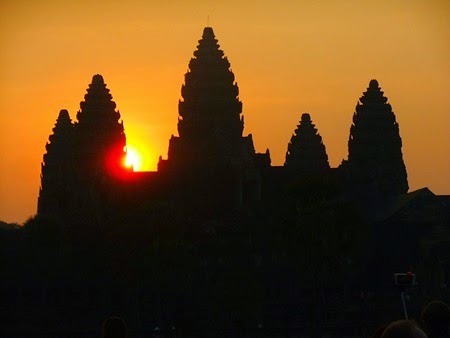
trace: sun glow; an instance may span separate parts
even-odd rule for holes
[[[142,158],[140,153],[133,146],[127,145],[127,150],[126,159],[125,163],[127,167],[132,167],[134,172],[135,171],[139,171],[141,169],[142,163]]]

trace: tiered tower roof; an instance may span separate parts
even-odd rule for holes
[[[49,137],[49,141],[46,145],[47,152],[44,156],[44,163],[50,165],[54,160],[59,161],[59,159],[67,157],[69,152],[68,151],[73,141],[73,125],[71,119],[67,110],[60,110],[59,114],[54,127],[52,130],[54,132]]]
[[[78,122],[76,125],[76,140],[75,148],[76,156],[80,162],[95,170],[106,171],[106,172],[124,167],[126,139],[123,124],[120,120],[120,112],[115,110],[116,105],[112,98],[109,88],[107,89],[102,76],[97,74],[93,76],[92,82],[89,87],[85,96],[85,100],[80,103],[81,110],[77,113]]]
[[[288,150],[286,156],[285,167],[292,171],[299,174],[322,174],[330,169],[326,152],[325,146],[322,141],[322,138],[312,122],[309,114],[306,113],[302,115],[300,123],[294,133],[288,146]]]
[[[408,189],[407,175],[401,151],[402,143],[399,132],[399,126],[393,113],[392,108],[376,80],[371,80],[367,89],[357,104],[353,118],[348,145],[349,149],[348,165],[350,170],[351,179],[355,184],[371,185],[384,194],[399,194],[406,193]]]
[[[51,214],[56,215],[55,211],[62,201],[62,193],[67,185],[67,171],[70,166],[74,127],[67,110],[61,110],[56,121],[53,132],[49,137],[49,141],[46,145],[46,152],[43,158],[43,162],[41,166],[41,187],[39,192],[38,205],[38,213],[43,214]]]
[[[185,76],[185,82],[181,90],[182,99],[179,103],[179,116],[178,129],[180,137],[179,143],[190,144],[190,156],[211,157],[238,156],[240,149],[243,127],[243,121],[240,117],[242,110],[242,104],[238,98],[239,92],[233,73],[230,69],[230,64],[217,42],[212,27],[206,27],[192,59],[189,63],[189,69]]]

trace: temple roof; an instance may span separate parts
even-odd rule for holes
[[[65,109],[63,109],[59,111],[58,119],[56,120],[60,121],[71,122],[71,121],[68,111]]]
[[[288,145],[288,150],[286,154],[286,167],[293,169],[300,173],[323,173],[329,169],[328,156],[327,157],[325,146],[322,141],[322,138],[312,122],[309,114],[307,113],[302,114],[300,123],[294,133]]]
[[[381,89],[377,80],[373,79],[369,82],[369,86],[360,99],[361,104],[372,105],[379,105],[381,106],[386,104],[386,108],[390,107],[389,103],[388,105],[387,103],[388,99],[383,95],[384,93]],[[384,109],[382,110],[388,112],[389,109]]]
[[[56,135],[67,132],[67,130],[71,130],[73,126],[69,113],[66,109],[62,109],[59,113],[56,122],[55,126],[53,129],[54,135]]]
[[[84,97],[84,101],[80,102],[80,109],[77,114],[78,123],[75,126],[75,151],[80,160],[84,163],[95,162],[97,158],[101,158],[103,162],[110,161],[109,158],[114,158],[111,162],[116,161],[118,166],[123,160],[125,153],[124,148],[126,144],[126,139],[123,124],[120,120],[120,113],[116,109],[116,105],[101,75],[97,74],[92,77],[92,81],[89,85],[86,93]]]
[[[205,39],[214,39],[215,37],[212,27],[205,27],[203,31],[203,33],[202,38]]]
[[[44,156],[44,161],[48,161],[52,156],[64,157],[68,157],[67,151],[71,140],[73,129],[73,125],[67,110],[64,109],[60,111],[53,130],[53,134],[49,135],[49,143],[47,143],[46,148],[47,152]]]
[[[104,80],[102,76],[103,75],[97,74],[93,76],[92,80],[92,84],[101,85],[99,84],[104,84]]]
[[[349,163],[352,179],[357,183],[376,185],[382,192],[406,193],[408,189],[406,169],[403,161],[401,148],[402,144],[399,131],[399,126],[397,122],[391,106],[380,87],[377,80],[372,78],[367,89],[360,98],[355,109],[348,143],[349,149]]]
[[[205,27],[203,33],[193,57],[189,63],[189,69],[185,76],[185,82],[181,90],[182,99],[179,103],[179,111],[180,119],[178,125],[179,137],[195,138],[200,137],[207,143],[211,143],[213,138],[222,137],[239,141],[242,135],[243,121],[239,118],[242,111],[242,104],[238,98],[239,90],[233,73],[230,69],[230,64],[220,47],[211,27]]]
[[[81,111],[78,112],[77,117],[80,122],[85,118],[92,119],[94,118],[103,120],[112,118],[115,122],[120,118],[120,114],[115,111],[116,105],[111,96],[110,91],[107,87],[102,76],[98,74],[93,76],[91,84],[90,84],[84,97],[84,101],[80,102]]]
[[[394,216],[403,212],[407,212],[408,208],[416,209],[421,208],[425,208],[430,205],[434,208],[440,208],[445,209],[445,206],[433,192],[426,187],[407,193],[399,195],[396,199],[390,203],[386,205],[384,209],[379,210],[375,220],[379,222],[388,220],[394,217]],[[426,216],[426,212],[422,212],[422,216]]]
[[[376,79],[372,79],[369,84],[369,88],[375,89],[380,87],[379,86],[377,79],[376,81]]]

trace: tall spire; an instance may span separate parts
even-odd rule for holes
[[[73,125],[71,119],[67,110],[64,109],[60,111],[54,127],[52,130],[53,134],[49,136],[49,141],[46,146],[47,153],[44,156],[44,162],[48,162],[49,164],[54,160],[68,157],[68,151],[70,148],[73,137]]]
[[[325,146],[322,141],[322,138],[312,122],[309,114],[306,113],[302,115],[300,123],[294,133],[288,146],[288,150],[286,156],[285,167],[298,174],[305,174],[309,175],[314,174],[322,174],[329,170],[328,155],[327,157]]]
[[[186,194],[182,194],[188,203],[209,203],[212,208],[222,208],[229,204],[239,205],[246,201],[260,199],[260,177],[257,165],[257,159],[251,135],[243,136],[242,104],[239,98],[239,90],[228,60],[221,49],[211,27],[205,27],[202,36],[191,60],[181,90],[182,99],[179,101],[178,136],[172,136],[169,143],[168,159],[159,161],[158,170],[168,172],[181,182],[177,185],[189,187]],[[259,157],[262,161],[270,162],[269,154]]]
[[[107,89],[102,76],[97,74],[93,76],[92,81],[82,102],[80,104],[81,109],[77,114],[78,122],[76,125],[76,139],[75,150],[80,164],[87,165],[89,170],[96,170],[105,171],[117,170],[124,166],[126,141],[123,124],[120,120],[120,112],[115,110],[116,105],[111,96],[109,89]]]
[[[73,125],[67,110],[60,110],[54,129],[53,127],[53,134],[49,136],[49,141],[46,145],[46,152],[43,158],[43,162],[41,166],[41,186],[38,199],[38,214],[44,214],[54,216],[61,216],[65,201],[67,200],[66,190],[68,186],[67,181],[67,173],[70,166],[71,154],[73,139]]]
[[[391,106],[387,101],[376,80],[371,80],[367,89],[357,104],[353,118],[348,145],[349,149],[348,165],[353,183],[365,185],[370,185],[384,194],[402,194],[408,191],[407,175],[402,155],[402,143],[397,122]]]
[[[211,27],[205,27],[203,33],[193,57],[189,63],[189,69],[185,76],[185,82],[181,90],[182,99],[179,103],[179,116],[178,129],[181,143],[191,144],[188,156],[195,157],[238,156],[243,130],[243,121],[240,117],[242,110],[242,104],[238,98],[239,92],[233,73],[230,69],[230,64],[220,47]]]

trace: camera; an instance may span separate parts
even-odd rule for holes
[[[415,286],[416,286],[417,282],[416,281],[416,276],[415,274],[411,272],[406,272],[408,273],[395,273],[394,276],[394,284],[396,287],[405,288],[411,288]]]

